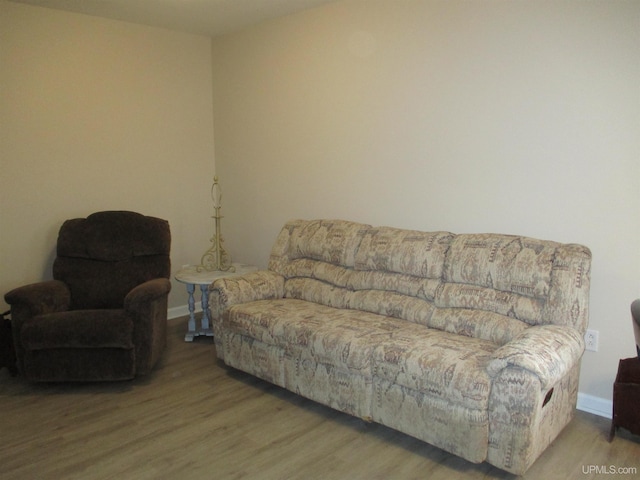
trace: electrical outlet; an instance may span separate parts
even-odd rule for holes
[[[589,329],[586,333],[584,338],[585,340],[585,346],[586,350],[596,352],[598,351],[599,332],[597,330],[593,330]]]

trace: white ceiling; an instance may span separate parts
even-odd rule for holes
[[[197,34],[212,36],[222,35],[266,20],[286,15],[332,2],[337,0],[10,0],[18,3],[22,3],[126,21],[140,24],[160,27]]]

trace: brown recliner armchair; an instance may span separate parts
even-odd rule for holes
[[[64,221],[59,231],[56,258],[53,265],[53,280],[27,285],[8,292],[4,298],[11,306],[12,327],[18,367],[21,374],[31,381],[107,381],[124,380],[149,373],[157,362],[166,344],[167,310],[168,294],[170,290],[170,227],[166,220],[125,211],[97,212],[87,217]]]

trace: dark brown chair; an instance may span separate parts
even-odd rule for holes
[[[612,441],[618,427],[622,427],[634,434],[640,435],[640,410],[637,405],[640,405],[640,298],[631,303],[631,313],[637,352],[637,356],[620,360],[617,374],[614,382],[613,395],[613,406],[612,419],[609,437],[609,441]]]
[[[107,381],[124,380],[149,373],[160,358],[166,343],[167,306],[170,283],[170,230],[168,221],[127,211],[96,212],[88,217],[64,221],[59,231],[56,258],[53,265],[53,280],[27,285],[8,292],[4,298],[11,306],[12,328],[19,372],[31,381]]]

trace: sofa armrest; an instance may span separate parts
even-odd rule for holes
[[[25,311],[28,316],[65,311],[69,309],[71,298],[70,290],[64,282],[56,280],[51,280],[31,284],[16,288],[5,294],[5,301],[12,306],[12,320],[13,318],[13,309],[19,309]]]
[[[212,312],[213,318],[219,318],[223,311],[232,305],[265,299],[280,298],[284,297],[284,276],[268,270],[262,270],[243,275],[223,278],[217,280],[212,283],[209,288],[209,305]]]
[[[487,367],[487,371],[491,377],[495,377],[504,369],[511,366],[521,368],[530,372],[538,377],[543,389],[549,388],[566,375],[579,360],[584,352],[584,340],[581,334],[575,329],[571,327],[554,325],[531,326],[510,342],[502,346],[495,351]]]

